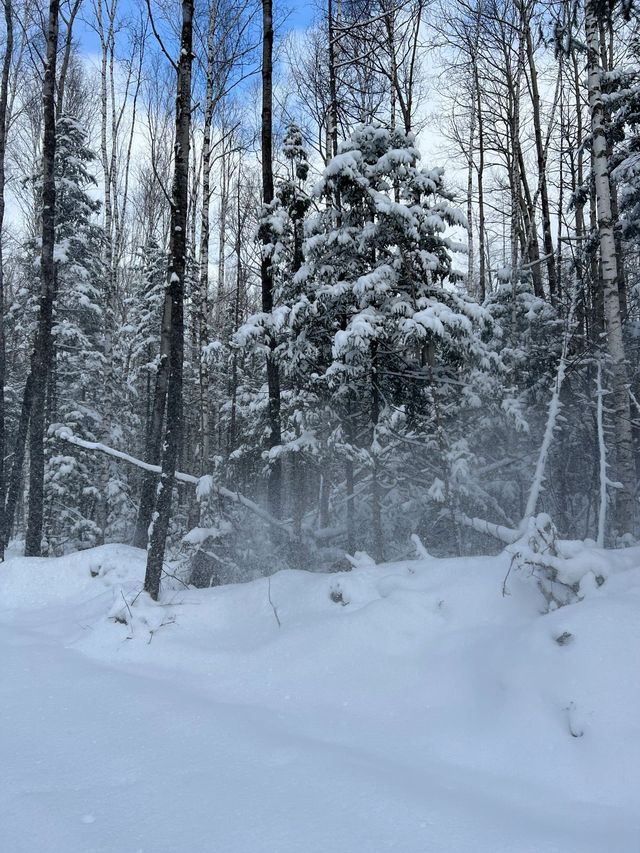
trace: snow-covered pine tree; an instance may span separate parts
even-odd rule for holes
[[[90,195],[96,180],[90,170],[96,156],[88,146],[86,130],[73,116],[63,115],[58,119],[55,173],[57,196],[57,213],[55,238],[56,288],[53,331],[54,365],[49,392],[49,423],[68,427],[81,438],[96,440],[100,436],[103,362],[102,345],[105,318],[103,297],[104,269],[102,258],[103,232],[95,217],[101,204]],[[52,437],[49,441],[45,478],[45,534],[51,549],[57,551],[93,545],[104,534],[96,522],[96,503],[100,496],[96,487],[101,459],[94,459],[65,445],[61,446]]]
[[[354,505],[352,464],[357,478],[368,481],[371,536],[356,544],[372,547],[376,559],[383,556],[383,503],[402,475],[397,465],[388,465],[411,446],[440,447],[440,462],[445,465],[444,395],[451,396],[457,374],[467,359],[485,357],[479,335],[485,316],[482,308],[458,291],[452,269],[452,251],[457,247],[446,229],[465,224],[445,188],[441,169],[424,169],[412,135],[374,125],[358,126],[328,165],[315,191],[325,206],[309,220],[304,248],[305,261],[296,278],[302,294],[289,308],[289,322],[308,367],[312,388],[332,410],[330,442],[346,462],[347,507]],[[414,449],[406,457],[416,474]],[[391,515],[385,512],[384,517],[392,525]]]

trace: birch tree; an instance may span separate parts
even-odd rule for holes
[[[607,346],[609,355],[612,381],[612,401],[616,459],[616,478],[620,484],[616,502],[616,522],[619,533],[633,532],[635,517],[635,496],[636,480],[626,358],[622,329],[622,320],[618,281],[618,270],[611,200],[609,157],[604,118],[604,103],[602,94],[599,26],[602,9],[597,0],[586,0],[584,8],[588,74],[588,88],[592,138],[593,172],[597,205],[597,218]]]

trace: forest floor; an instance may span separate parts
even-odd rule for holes
[[[638,853],[640,830],[640,548],[611,552],[591,550],[579,602],[548,613],[533,578],[520,571],[509,572],[509,556],[417,561],[357,568],[346,574],[281,572],[266,580],[206,590],[168,589],[157,606],[140,594],[145,554],[114,544],[56,560],[10,558],[0,569],[0,850],[9,853],[517,853]],[[601,587],[593,582],[595,571],[607,579]]]

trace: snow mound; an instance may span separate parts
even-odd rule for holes
[[[99,577],[104,585],[109,586],[130,582],[139,584],[141,567],[144,572],[144,556],[139,550],[123,545],[105,545],[56,559],[26,558],[13,557],[0,566],[0,609],[7,610],[22,608],[31,610],[53,605],[86,600],[88,594],[95,592],[94,578]]]
[[[379,566],[357,554],[353,571],[334,574],[288,571],[249,583],[197,591],[174,583],[157,604],[141,593],[145,553],[121,546],[106,546],[57,560],[13,559],[0,568],[0,639],[9,649],[10,672],[0,685],[5,712],[0,847],[10,851],[171,851],[243,853],[385,853],[392,850],[407,853],[635,853],[640,830],[640,678],[640,548],[609,552],[579,543],[560,543],[558,551],[581,587],[574,603],[552,610],[525,566],[514,570],[511,552],[495,557],[417,560]]]

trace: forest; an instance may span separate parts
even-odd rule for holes
[[[640,0],[15,0],[0,1],[0,852],[15,853],[637,853],[640,836],[640,489]]]
[[[341,569],[360,551],[378,562],[412,554],[411,536],[436,555],[491,553],[516,537],[528,518],[544,511],[562,536],[619,546],[638,532],[637,468],[640,463],[640,29],[637,11],[629,0],[332,0],[318,6],[235,0],[193,2],[102,0],[3,0],[5,29],[0,99],[1,338],[0,343],[0,548],[23,541],[26,556],[60,555],[114,541],[149,549],[145,589],[157,598],[166,551],[196,585],[250,579],[285,567]]]

